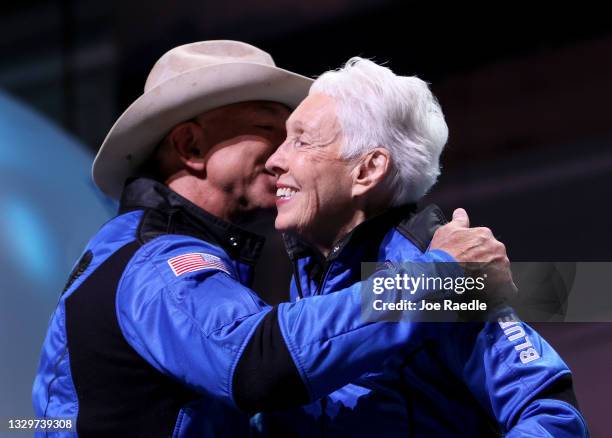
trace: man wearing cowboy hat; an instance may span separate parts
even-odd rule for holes
[[[49,325],[33,390],[34,409],[38,417],[74,419],[76,432],[86,435],[179,436],[246,435],[249,412],[302,404],[319,398],[376,367],[411,340],[411,325],[386,322],[368,323],[361,320],[360,283],[336,293],[272,307],[262,302],[250,288],[253,267],[263,243],[261,238],[236,226],[275,206],[275,178],[263,165],[285,137],[284,123],[290,112],[307,94],[312,80],[276,67],[270,55],[248,44],[231,41],[207,41],[180,46],[164,54],[151,70],[143,94],[118,119],[102,145],[93,166],[93,180],[109,196],[121,199],[119,215],[104,225],[92,239],[71,274]],[[423,254],[423,261],[461,261],[457,254],[470,258],[470,239],[460,239],[471,231],[452,223],[437,230],[439,245]],[[491,261],[502,259],[505,254],[491,237],[478,251]],[[460,275],[455,263],[438,265],[439,275]],[[368,342],[372,336],[386,340],[375,345]],[[157,179],[143,178],[142,174],[153,174]]]

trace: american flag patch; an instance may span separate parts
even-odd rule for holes
[[[228,267],[223,263],[219,257],[210,254],[200,253],[189,253],[174,257],[168,260],[169,265],[175,275],[179,276],[186,273],[207,269],[215,269],[220,270],[230,275]]]

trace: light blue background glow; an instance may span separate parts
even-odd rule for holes
[[[115,204],[103,197],[91,182],[90,169],[93,157],[84,146],[60,129],[0,91],[0,298],[0,411],[4,418],[32,417],[31,387],[48,321],[69,273],[91,235],[114,214]]]

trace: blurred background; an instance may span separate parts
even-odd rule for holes
[[[612,24],[607,14],[573,4],[541,10],[531,6],[489,10],[404,0],[216,1],[129,1],[24,0],[2,4],[0,20],[0,268],[2,306],[0,310],[0,419],[31,416],[30,390],[46,326],[70,269],[91,234],[115,213],[115,205],[100,194],[90,181],[89,168],[94,154],[117,117],[141,93],[149,70],[162,53],[179,44],[208,39],[239,39],[270,52],[279,66],[310,76],[338,67],[353,55],[371,57],[403,75],[417,75],[431,83],[447,117],[450,135],[439,183],[423,203],[436,202],[451,216],[454,207],[466,207],[474,225],[490,226],[515,261],[611,261],[612,234],[608,228],[612,195]],[[538,329],[557,348],[575,373],[576,391],[594,437],[610,436],[606,422],[612,391],[612,324],[603,323],[539,324]],[[290,269],[280,276],[277,267],[285,262],[278,241],[272,238],[259,272],[257,288],[269,302],[284,300]],[[600,294],[612,293],[611,285],[602,284]]]

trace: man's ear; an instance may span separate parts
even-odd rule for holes
[[[196,123],[189,121],[177,125],[172,129],[168,135],[168,139],[172,147],[176,153],[179,159],[183,164],[187,168],[197,172],[201,172],[205,170],[206,159],[205,158],[205,149],[204,134],[202,128]]]
[[[385,178],[390,171],[391,163],[391,159],[389,151],[384,148],[375,148],[362,157],[354,170],[354,174],[352,194],[355,197],[362,195],[378,186]]]

